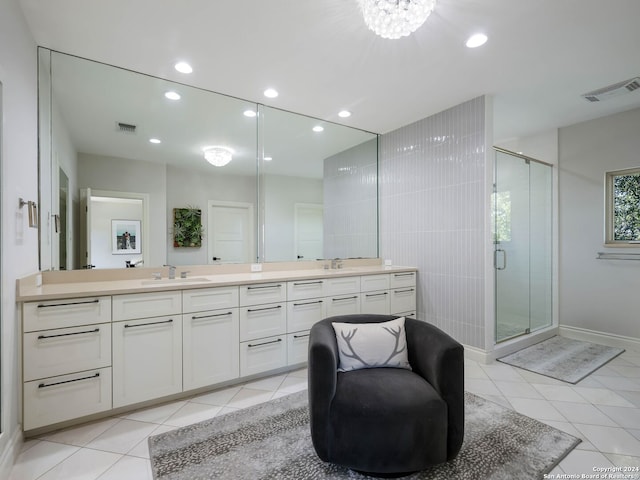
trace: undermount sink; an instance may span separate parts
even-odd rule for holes
[[[144,280],[140,283],[143,285],[160,285],[173,284],[194,283],[209,282],[210,279],[203,277],[189,277],[185,278],[179,278],[171,279],[167,278],[157,279]]]

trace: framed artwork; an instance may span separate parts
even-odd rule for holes
[[[112,220],[112,254],[141,254],[141,221],[137,220]]]
[[[173,208],[174,219],[173,232],[174,247],[202,247],[203,227],[201,221],[201,210],[192,206],[187,208]]]

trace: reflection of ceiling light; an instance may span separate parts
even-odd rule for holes
[[[245,116],[251,118],[256,117],[257,113],[253,110],[248,110],[250,109],[246,110],[243,113]]]
[[[156,138],[153,138],[149,139],[149,142],[154,144],[158,144],[161,143],[161,140]]]
[[[168,99],[173,100],[178,100],[181,98],[180,94],[174,91],[169,91],[165,93],[165,97]]]
[[[374,31],[378,35],[384,38],[391,39],[397,39],[410,34],[416,30],[424,23],[435,7],[436,0],[359,0],[360,7],[366,24],[370,30]]]
[[[351,116],[351,112],[346,110],[343,110],[338,113],[339,118],[340,117],[343,118],[347,118]]]
[[[321,132],[325,129],[322,126],[318,125],[316,126],[315,126],[311,129],[315,132]]]
[[[217,167],[221,167],[226,165],[232,160],[233,150],[229,148],[220,146],[209,146],[203,148],[204,158],[211,164]]]
[[[174,67],[178,72],[186,74],[189,74],[193,72],[192,66],[185,62],[179,62],[174,65]]]
[[[271,161],[272,159],[273,158],[269,156],[265,156],[264,159],[266,161]]]
[[[479,33],[471,36],[470,36],[466,42],[466,46],[469,48],[476,48],[483,45],[487,42],[488,38],[485,34]]]
[[[278,92],[274,89],[272,88],[268,88],[263,92],[266,97],[271,98],[275,98],[278,96]]]

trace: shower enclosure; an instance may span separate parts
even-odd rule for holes
[[[495,285],[495,338],[497,343],[544,328],[552,324],[552,166],[543,162],[495,147],[494,191],[492,197]]]

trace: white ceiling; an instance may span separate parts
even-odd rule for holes
[[[494,95],[495,140],[540,132],[640,106],[640,91],[599,103],[590,103],[579,97],[583,93],[640,75],[640,0],[438,0],[436,10],[416,33],[400,40],[385,40],[376,36],[365,27],[356,0],[107,0],[21,0],[25,16],[39,45],[172,80],[383,134],[483,94]],[[473,51],[463,45],[468,35],[483,30],[490,37],[486,45]],[[172,70],[174,62],[187,59],[195,71],[187,77]],[[265,87],[277,87],[281,95],[272,101],[261,96]],[[337,112],[345,107],[354,113],[348,120],[338,119]]]

